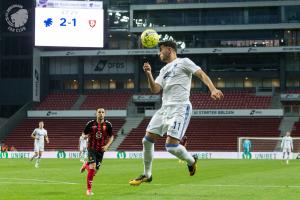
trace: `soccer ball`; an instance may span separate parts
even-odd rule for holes
[[[141,35],[141,42],[144,47],[148,48],[152,48],[156,46],[158,44],[160,36],[159,36],[155,30],[151,29],[146,29]]]

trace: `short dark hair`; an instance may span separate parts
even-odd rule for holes
[[[170,40],[165,40],[167,41],[160,41],[158,44],[159,48],[163,45],[164,46],[172,48],[176,53],[177,51],[177,46],[175,42]]]

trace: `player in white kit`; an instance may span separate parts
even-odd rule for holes
[[[34,158],[38,158],[36,160],[35,167],[38,168],[39,166],[40,160],[42,156],[42,152],[44,151],[44,141],[45,139],[47,143],[49,143],[49,139],[47,134],[47,130],[45,129],[44,128],[44,122],[42,121],[39,122],[39,127],[34,129],[34,130],[31,135],[31,136],[34,140],[34,154],[30,160],[32,161]]]
[[[80,160],[81,162],[85,162],[85,158],[87,153],[87,137],[83,132],[79,139],[79,149],[80,153],[79,154]]]
[[[290,137],[290,132],[288,132],[290,131],[286,132],[286,136],[283,137],[281,143],[281,148],[283,152],[283,161],[285,158],[285,154],[286,156],[286,164],[289,164],[290,155],[293,149],[293,140],[291,136]]]
[[[197,157],[189,154],[184,146],[180,144],[180,141],[183,137],[188,126],[192,111],[192,107],[189,100],[192,76],[194,75],[201,79],[209,89],[214,100],[221,99],[223,96],[222,92],[215,87],[211,80],[202,69],[188,58],[177,58],[177,52],[176,43],[172,41],[164,41],[159,43],[160,51],[159,57],[163,62],[167,63],[160,71],[159,76],[154,80],[151,70],[150,64],[146,62],[143,67],[145,73],[147,77],[150,90],[154,93],[158,93],[163,89],[162,98],[162,106],[153,116],[146,130],[146,134],[142,141],[143,145],[144,173],[138,177],[129,181],[129,184],[136,186],[144,182],[152,182],[152,164],[154,149],[154,143],[167,132],[166,146],[165,144],[166,150],[178,158],[186,162],[187,162],[190,176],[195,175],[196,167]]]

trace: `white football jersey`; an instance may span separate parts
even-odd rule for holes
[[[282,140],[281,147],[282,148],[289,148],[293,149],[293,141],[292,137],[288,136],[284,136]]]
[[[87,146],[87,139],[86,139],[82,136],[80,136],[80,147],[82,148],[86,148]]]
[[[44,143],[45,136],[47,136],[47,130],[43,128],[42,129],[38,128],[36,128],[33,133],[36,137],[35,142],[38,143]]]
[[[154,82],[158,83],[162,87],[163,91],[162,97],[163,105],[180,104],[188,103],[190,94],[192,76],[195,72],[201,68],[188,58],[177,58],[164,66],[160,71],[159,75]]]

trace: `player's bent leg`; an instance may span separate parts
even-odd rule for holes
[[[36,152],[34,152],[34,154],[30,159],[30,161],[33,161],[34,158],[37,157],[38,153]]]
[[[189,168],[190,175],[192,176],[195,174],[196,170],[196,162],[197,158],[195,159],[196,156],[193,156],[187,152],[186,148],[180,144],[179,143],[179,139],[175,138],[172,137],[168,135],[165,146],[167,151],[175,156],[180,159],[186,161]]]
[[[194,159],[187,151],[184,146],[183,146],[179,144],[166,144],[165,147],[167,151],[181,160],[185,161],[190,165],[192,165],[194,163]]]
[[[84,162],[86,163],[83,163],[80,169],[80,173],[82,173],[86,170],[88,170],[88,166],[89,168],[88,163],[89,162]]]
[[[189,169],[190,176],[192,176],[196,173],[197,167],[197,163],[198,157],[195,153],[195,155],[193,155],[193,157],[195,161],[192,165],[187,165],[188,167],[188,171]]]
[[[174,155],[178,158],[187,162],[188,168],[191,177],[192,176],[195,174],[197,167],[197,156],[195,155],[191,156],[182,145],[178,144],[166,144],[166,147],[167,151]]]

